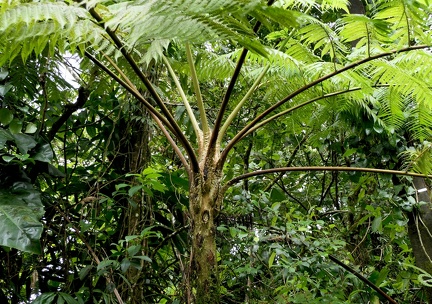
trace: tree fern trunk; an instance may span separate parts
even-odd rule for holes
[[[219,281],[217,261],[215,217],[219,208],[220,200],[221,196],[220,189],[221,174],[211,167],[196,175],[193,181],[191,181],[190,198],[191,230],[192,241],[190,271],[190,288],[192,296],[189,300],[196,304],[207,303],[220,303]]]

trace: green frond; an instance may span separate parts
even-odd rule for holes
[[[313,7],[318,9],[324,12],[327,11],[331,11],[340,10],[344,11],[348,13],[349,0],[324,0],[320,1],[308,0],[282,0],[281,3],[282,7],[286,8],[297,9],[300,11],[307,11]]]
[[[313,18],[308,18],[309,24],[305,26],[299,30],[299,35],[301,36],[301,40],[306,44],[312,47],[315,52],[322,58],[328,55],[331,61],[336,61],[336,58],[341,57],[347,52],[345,45],[341,42],[339,37],[332,27],[328,24],[319,21]]]
[[[409,1],[404,0],[400,1],[382,1],[379,5],[377,9],[376,19],[385,20],[390,25],[391,31],[390,38],[394,41],[399,42],[399,46],[408,45],[415,41],[422,43],[430,43],[431,40],[430,35],[430,26],[427,26],[426,20],[430,19],[429,15],[431,10],[426,4],[422,4],[421,1]]]
[[[399,155],[403,163],[402,168],[405,171],[411,171],[418,172],[424,174],[428,174],[428,175],[432,173],[432,143],[427,141],[423,141],[419,146],[415,147],[411,147],[406,150]]]
[[[234,71],[235,67],[235,63],[232,59],[232,53],[229,54],[219,55],[212,53],[208,53],[209,56],[206,58],[200,58],[196,68],[197,68],[197,74],[200,81],[217,80],[222,80],[226,79],[231,76]]]
[[[323,11],[332,10],[341,10],[347,13],[349,12],[348,6],[350,5],[350,1],[348,0],[323,0],[321,4],[321,7]]]
[[[411,106],[406,112],[407,120],[406,118],[407,124],[407,129],[411,132],[413,139],[419,140],[421,141],[430,139],[432,135],[432,117],[431,112],[429,107],[426,107],[424,103],[416,103],[415,105],[411,104]]]
[[[405,126],[406,120],[406,116],[404,111],[406,108],[405,102],[406,100],[399,92],[392,87],[383,87],[376,91],[375,97],[379,102],[378,114],[377,114],[380,119],[382,119],[387,126],[392,126],[396,130],[401,130]]]
[[[389,37],[389,31],[388,24],[381,20],[375,20],[365,15],[348,15],[338,20],[338,34],[340,35],[343,42],[352,42],[357,41],[356,48],[367,46],[368,48],[375,47],[382,49],[382,45],[390,42]]]
[[[84,9],[78,6],[70,5],[60,2],[35,2],[17,5],[5,10],[0,13],[0,46],[1,50],[0,59],[0,64],[10,61],[19,53],[24,61],[32,52],[39,54],[48,47],[52,54],[55,47],[63,51],[67,49],[74,53],[77,47],[81,49],[83,45],[88,44],[99,50],[105,50],[111,44],[103,35],[102,29],[89,20],[89,15]]]
[[[378,85],[388,85],[393,86],[396,91],[405,96],[412,95],[418,104],[422,104],[429,105],[429,109],[432,105],[432,92],[429,88],[429,84],[423,80],[411,74],[409,69],[405,69],[397,65],[397,62],[393,61],[379,60],[373,60],[369,64],[371,80]],[[432,58],[428,60],[431,61]]]
[[[174,39],[179,42],[189,42],[200,43],[214,39],[232,39],[251,50],[265,55],[265,50],[255,38],[252,29],[245,26],[235,18],[236,14],[245,15],[251,10],[262,5],[260,1],[225,1],[215,0],[209,1],[179,0],[177,1],[130,1],[104,7],[102,8],[107,11],[102,14],[106,26],[116,30],[123,38],[126,46],[131,49],[138,44],[150,43],[154,40]]]

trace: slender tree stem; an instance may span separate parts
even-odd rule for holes
[[[202,129],[204,133],[204,139],[208,136],[210,131],[206,114],[203,100],[197,75],[190,46],[189,43],[186,43],[186,51],[187,59],[191,72],[191,77],[197,101],[197,105],[200,113],[201,125]]]
[[[358,278],[369,286],[382,296],[388,301],[393,304],[397,304],[397,302],[388,295],[381,289],[359,273],[355,270],[347,265],[338,260],[337,258],[332,255],[329,255],[330,260],[331,260],[349,272],[353,274]]]
[[[354,68],[365,63],[381,58],[401,53],[415,50],[424,49],[430,47],[427,45],[420,45],[416,46],[410,46],[405,48],[394,50],[387,52],[368,57],[345,66],[338,70],[321,77],[311,82],[295,91],[279,101],[272,106],[268,108],[260,114],[251,122],[240,131],[228,144],[224,150],[221,155],[221,162],[223,163],[227,156],[227,155],[237,142],[241,140],[248,131],[254,127],[269,114],[287,102],[301,93],[313,87],[318,84],[339,74]]]

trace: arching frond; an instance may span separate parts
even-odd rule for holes
[[[358,48],[366,46],[369,54],[371,47],[382,49],[382,45],[390,42],[388,24],[381,20],[375,20],[365,15],[348,15],[338,20],[338,32],[344,42],[356,42],[356,47]]]
[[[389,36],[393,42],[398,42],[400,46],[405,45],[409,45],[414,42],[427,44],[431,42],[430,32],[430,28],[427,24],[430,17],[430,7],[420,1],[382,1],[377,8],[377,12],[375,16],[376,19],[384,20],[388,23],[392,33]]]
[[[308,18],[309,24],[303,27],[299,32],[301,36],[301,40],[307,45],[311,45],[316,52],[322,57],[329,55],[331,61],[336,61],[336,58],[342,56],[342,54],[346,53],[346,48],[344,44],[340,41],[340,38],[334,30],[330,25],[319,21],[313,18]]]
[[[0,12],[1,54],[0,64],[12,58],[15,53],[20,53],[24,60],[31,52],[40,53],[47,45],[52,48],[68,49],[75,53],[75,48],[89,48],[109,54],[115,52],[115,47],[105,32],[90,15],[84,6],[94,7],[101,17],[105,27],[109,27],[122,39],[124,46],[142,57],[139,61],[148,62],[163,52],[168,42],[174,40],[181,42],[202,42],[214,39],[223,39],[232,40],[262,55],[266,54],[265,48],[259,43],[250,27],[239,20],[247,15],[252,10],[256,10],[264,4],[260,1],[221,1],[217,0],[209,1],[182,1],[132,1],[115,3],[104,1],[95,1],[83,2],[79,4],[72,2],[68,4],[64,2],[37,2],[8,4],[2,4]]]

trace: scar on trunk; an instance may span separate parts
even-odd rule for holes
[[[204,240],[201,234],[197,234],[196,239],[197,237],[197,243],[199,247],[203,247],[202,246]]]
[[[207,223],[209,219],[209,211],[207,210],[206,209],[203,213],[202,217],[202,221],[205,223]]]

